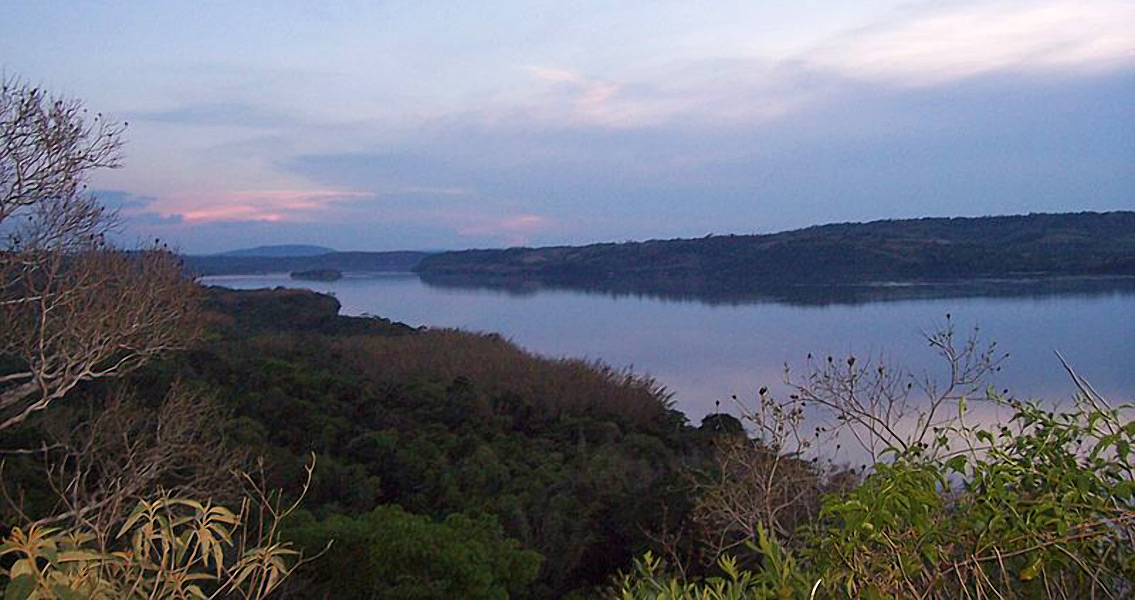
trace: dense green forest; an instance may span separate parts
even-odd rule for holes
[[[130,382],[142,397],[161,398],[172,384],[207,392],[215,399],[220,422],[210,424],[232,453],[262,458],[266,485],[296,494],[309,453],[317,455],[314,480],[288,535],[312,554],[333,538],[336,542],[321,560],[292,578],[296,593],[326,597],[501,597],[555,597],[605,584],[636,555],[649,548],[650,534],[681,518],[690,506],[681,473],[694,465],[704,465],[712,447],[713,432],[689,426],[656,382],[599,364],[533,357],[498,336],[446,330],[420,330],[381,319],[343,317],[334,298],[298,290],[228,291],[213,287],[206,300],[208,326],[204,343],[139,373]],[[10,464],[5,483],[21,490],[28,501],[52,498],[33,459]],[[90,413],[60,408],[20,434],[34,440],[41,425],[52,431],[68,430]],[[77,394],[76,404],[104,397],[105,389],[89,389]]]
[[[233,412],[232,432],[255,455],[269,456],[275,485],[293,485],[308,452],[320,456],[315,482],[305,505],[317,519],[329,519],[326,532],[303,531],[317,546],[348,525],[362,527],[382,505],[397,504],[410,513],[429,516],[443,524],[461,514],[529,552],[508,559],[528,561],[526,569],[503,569],[500,574],[517,578],[495,582],[512,592],[545,597],[604,583],[628,558],[646,547],[645,532],[656,529],[668,503],[675,512],[684,508],[677,473],[682,464],[696,457],[705,440],[667,405],[665,393],[653,382],[600,365],[530,356],[498,336],[414,329],[382,320],[340,317],[335,300],[303,291],[214,292],[210,304],[227,323],[213,342],[185,357],[183,376],[219,392]],[[349,568],[356,556],[379,550],[350,546],[348,537],[327,557],[344,563],[319,569],[326,574]],[[325,581],[335,597],[345,597],[340,578]],[[378,565],[400,560],[387,551],[374,557]],[[427,570],[435,559],[423,556],[412,562]],[[374,582],[359,581],[360,590],[373,589]],[[445,543],[437,551],[452,551]]]
[[[1135,212],[1083,213],[966,218],[931,218],[823,225],[768,235],[715,235],[702,238],[599,244],[577,247],[520,248],[447,252],[425,257],[416,268],[425,282],[440,285],[491,286],[522,290],[546,286],[617,292],[744,299],[747,295],[791,299],[808,295],[808,287],[873,282],[945,282],[978,278],[1047,279],[1065,276],[1135,276]],[[806,288],[795,294],[792,287]]]

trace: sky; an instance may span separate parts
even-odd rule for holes
[[[443,249],[550,245],[770,232],[832,222],[901,218],[1135,209],[1135,0],[741,1],[494,1],[220,2],[7,0],[0,23],[0,71],[69,96],[127,123],[124,167],[92,174],[92,188],[123,216],[122,242],[159,238],[191,254],[283,243],[317,244],[343,250]]]

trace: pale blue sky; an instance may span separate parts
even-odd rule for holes
[[[1135,1],[1054,1],[820,2],[339,2],[326,7],[296,2],[76,2],[14,0],[0,23],[0,69],[89,102],[90,107],[129,122],[126,168],[96,175],[95,187],[126,216],[125,239],[162,237],[193,253],[272,243],[316,243],[342,249],[448,248],[552,244],[771,231],[830,221],[1135,208]]]

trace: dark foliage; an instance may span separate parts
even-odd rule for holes
[[[1049,281],[1063,276],[1135,276],[1135,212],[1084,213],[970,218],[931,218],[823,225],[769,235],[733,235],[582,246],[448,252],[425,257],[416,269],[427,283],[461,286],[488,286],[530,291],[542,286],[571,288],[619,293],[640,293],[673,296],[695,295],[730,300],[766,297],[791,300],[814,291],[812,286],[852,286],[851,290],[837,290],[835,297],[860,298],[854,286],[872,282],[953,282],[983,278]]]
[[[480,335],[448,330],[418,330],[382,319],[338,317],[334,298],[298,290],[229,291],[213,288],[207,301],[211,323],[209,342],[147,373],[142,384],[158,387],[175,378],[213,392],[231,415],[225,427],[230,445],[264,459],[268,486],[286,488],[297,481],[309,451],[319,455],[319,464],[305,506],[313,516],[299,539],[314,550],[339,527],[359,531],[383,505],[399,505],[412,519],[432,519],[438,530],[420,520],[415,525],[443,536],[455,517],[498,522],[499,544],[510,538],[543,561],[538,578],[516,591],[525,597],[557,597],[570,591],[602,585],[651,544],[651,533],[689,512],[688,483],[680,473],[691,464],[706,465],[715,432],[693,428],[669,405],[667,393],[651,380],[593,362],[538,358],[495,335]]]
[[[471,518],[458,514],[437,522],[425,516],[409,514],[397,506],[385,506],[355,517],[335,515],[323,521],[316,521],[308,514],[298,515],[286,534],[302,546],[313,549],[331,545],[320,559],[307,565],[302,575],[304,585],[295,594],[311,598],[407,600],[411,599],[462,598],[473,600],[497,600],[521,593],[536,579],[540,568],[540,556],[533,551],[521,549],[515,540],[502,540],[499,526],[492,517]]]

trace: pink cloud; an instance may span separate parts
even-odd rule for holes
[[[163,216],[180,215],[184,223],[193,224],[216,222],[248,222],[255,221],[274,222],[302,220],[319,211],[327,209],[337,201],[351,198],[370,197],[372,193],[338,190],[273,189],[269,190],[243,190],[208,193],[177,194],[163,199],[148,207],[148,211],[157,211]]]
[[[549,229],[555,226],[554,222],[543,216],[528,214],[523,214],[496,219],[482,220],[456,228],[458,234],[469,236],[487,236],[499,238],[511,245],[527,245],[531,234]]]
[[[229,221],[256,221],[277,222],[283,220],[283,216],[279,213],[267,211],[254,206],[242,205],[231,205],[197,210],[192,210],[181,213],[183,222],[191,224],[208,222]]]
[[[619,96],[622,87],[620,83],[590,78],[569,70],[536,66],[523,67],[535,79],[550,84],[559,91],[566,91],[568,104],[577,117],[589,122],[614,126],[625,126],[635,124],[638,120],[640,108],[637,104]]]
[[[569,70],[536,66],[529,66],[524,69],[537,78],[546,81],[556,83],[568,83],[583,86],[588,82],[580,75]]]

